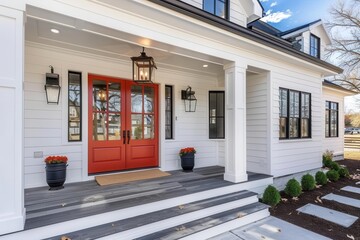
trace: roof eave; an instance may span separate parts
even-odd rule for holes
[[[292,48],[292,46],[285,46],[281,40],[268,39],[270,38],[261,35],[246,28],[214,15],[206,12],[200,9],[188,4],[181,1],[173,0],[149,0],[149,1],[180,13],[194,18],[201,21],[205,22],[211,25],[222,29],[237,35],[248,39],[272,48],[298,58],[316,65],[329,70],[335,74],[343,73],[343,69],[326,62],[302,52]]]

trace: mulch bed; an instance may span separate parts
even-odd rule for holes
[[[337,182],[330,182],[320,188],[305,192],[300,195],[298,200],[293,200],[281,192],[282,198],[287,198],[288,202],[282,202],[278,205],[270,209],[271,215],[279,218],[291,223],[330,238],[336,240],[347,240],[351,239],[360,240],[360,218],[351,226],[347,228],[341,226],[316,217],[305,214],[299,213],[295,210],[309,203],[325,207],[355,216],[360,217],[360,209],[335,202],[326,200],[318,201],[317,198],[320,198],[325,195],[332,193],[360,200],[360,195],[344,191],[340,191],[341,188],[345,186],[351,186],[360,187],[360,185],[356,185],[356,182],[360,181],[346,178],[342,178]],[[350,174],[360,174],[359,170],[360,168],[360,160],[344,160],[337,162],[341,165],[344,165],[348,167]]]

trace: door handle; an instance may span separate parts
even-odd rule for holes
[[[123,144],[126,144],[126,132],[127,131],[123,130]]]
[[[127,144],[129,144],[130,140],[130,132],[131,131],[127,130],[127,140],[128,138]]]

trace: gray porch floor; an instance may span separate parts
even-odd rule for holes
[[[33,188],[25,190],[26,221],[25,228],[26,230],[75,219],[135,206],[194,193],[222,187],[229,186],[235,184],[223,180],[224,168],[219,166],[209,167],[196,169],[191,173],[185,173],[181,171],[170,171],[171,176],[160,178],[106,186],[100,186],[94,181],[65,184],[65,188],[57,191],[48,191],[48,187]],[[263,174],[248,173],[248,182],[271,177]]]

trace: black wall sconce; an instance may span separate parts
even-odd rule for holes
[[[195,91],[192,91],[192,89],[189,85],[188,88],[186,90],[182,90],[181,93],[181,99],[184,100],[185,108],[185,112],[195,112],[196,110],[197,100],[195,96]]]
[[[155,63],[153,57],[149,56],[148,57],[144,51],[144,46],[140,56],[136,57],[131,57],[131,59],[133,63],[133,81],[139,83],[152,83],[154,80],[154,73],[157,68]]]
[[[60,90],[61,88],[59,84],[59,74],[54,73],[54,69],[53,66],[50,65],[51,73],[46,73],[46,81],[45,88],[47,103],[50,104],[58,104],[59,102]]]

